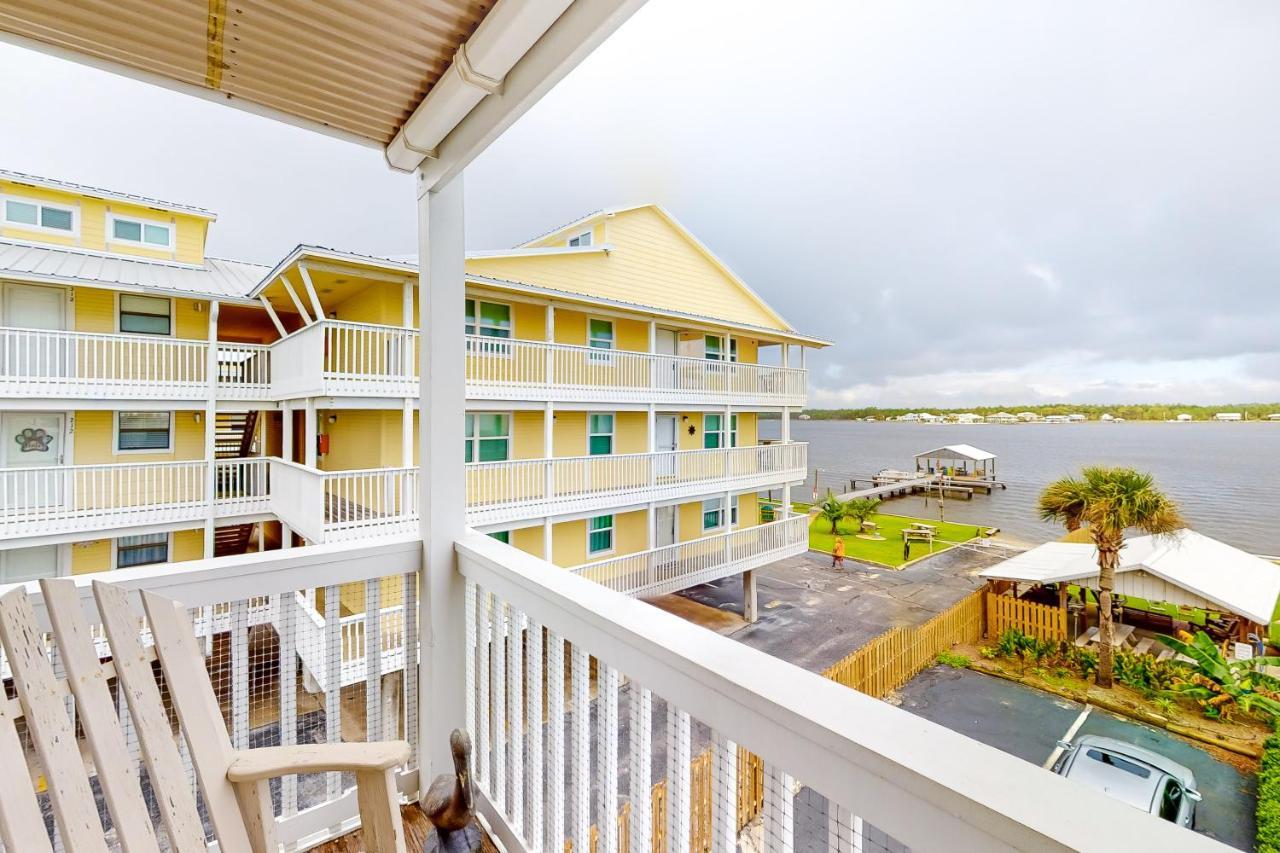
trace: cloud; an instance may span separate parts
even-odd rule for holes
[[[1047,266],[1039,264],[1028,264],[1023,267],[1026,274],[1039,281],[1048,293],[1056,293],[1061,289],[1061,284],[1055,272]]]

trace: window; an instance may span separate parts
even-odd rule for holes
[[[736,363],[738,360],[738,343],[737,339],[732,337],[728,339],[728,361]]]
[[[119,299],[119,330],[123,333],[127,333],[168,336],[172,334],[172,302],[169,298],[120,294]]]
[[[704,353],[707,360],[719,361],[724,359],[724,351],[723,340],[720,336],[712,335],[705,335],[705,339]]]
[[[487,337],[508,338],[512,336],[511,305],[467,299],[465,303],[466,308],[465,331],[467,335],[478,335]]]
[[[613,546],[614,520],[614,515],[603,515],[588,519],[588,554],[594,555],[612,550]]]
[[[120,569],[135,566],[169,562],[169,534],[164,533],[120,537],[117,541],[117,551],[116,568]]]
[[[614,433],[614,414],[590,414],[588,418],[588,445],[589,455],[607,455],[613,453]]]
[[[730,524],[731,528],[737,528],[739,521],[739,502],[735,496],[731,501],[730,506]]]
[[[1141,779],[1148,779],[1151,772],[1148,768],[1117,755],[1095,749],[1086,750],[1086,756],[1091,759],[1134,775]]]
[[[510,431],[510,416],[504,413],[467,413],[465,417],[465,454],[464,459],[465,463],[479,462],[506,461],[509,457]]]
[[[720,528],[724,526],[724,497],[719,497],[702,501],[703,530],[706,531]]]
[[[729,447],[738,447],[738,414],[731,414],[730,418],[729,433]]]
[[[725,446],[724,425],[724,416],[720,414],[704,414],[704,449],[720,448]]]
[[[76,216],[74,208],[35,201],[9,199],[5,200],[4,215],[6,222],[18,226],[28,226],[36,230],[44,230],[72,234],[76,231]]]
[[[510,544],[510,531],[494,531],[487,534],[492,538],[505,544]]]
[[[172,418],[170,412],[119,412],[117,416],[117,435],[116,448],[117,452],[166,452],[172,450]]]
[[[588,230],[568,240],[568,247],[590,247],[592,244],[592,232]]]
[[[117,217],[113,215],[110,219],[109,237],[111,242],[124,242],[166,249],[173,247],[173,228],[172,224],[129,218]]]
[[[610,350],[614,349],[614,324],[611,320],[593,319],[588,320],[588,346],[593,348]]]

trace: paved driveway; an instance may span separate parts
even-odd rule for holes
[[[1080,704],[1015,683],[970,671],[937,666],[922,673],[899,692],[902,708],[982,742],[1042,766],[1085,708]],[[1079,735],[1100,735],[1130,742],[1164,755],[1192,769],[1203,799],[1197,810],[1197,830],[1243,851],[1254,849],[1256,784],[1254,774],[1245,773],[1170,733],[1092,707],[1079,728]]]

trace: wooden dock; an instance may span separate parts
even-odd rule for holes
[[[926,474],[914,477],[891,480],[878,476],[866,480],[872,485],[860,489],[856,488],[857,480],[850,480],[851,490],[839,495],[839,499],[845,501],[858,498],[888,498],[918,494],[936,494],[940,490],[948,497],[970,500],[976,490],[989,494],[995,488],[1005,488],[1004,484],[996,481],[947,477],[940,474]]]

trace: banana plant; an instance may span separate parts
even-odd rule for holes
[[[1273,656],[1231,661],[1204,631],[1197,631],[1193,637],[1184,633],[1187,640],[1164,635],[1158,637],[1163,644],[1192,660],[1193,670],[1185,677],[1176,679],[1172,689],[1198,702],[1208,718],[1228,717],[1236,706],[1246,714],[1259,709],[1280,720],[1280,680],[1259,671],[1262,666],[1280,666],[1280,657]]]

